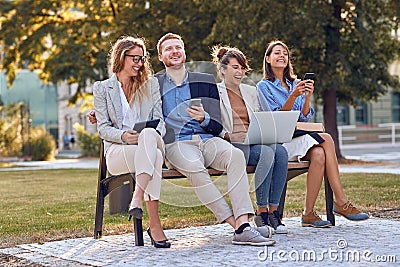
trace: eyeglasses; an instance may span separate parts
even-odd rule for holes
[[[140,62],[145,63],[147,59],[147,57],[146,56],[132,55],[124,55],[127,57],[131,57],[133,62],[135,63],[139,63]]]

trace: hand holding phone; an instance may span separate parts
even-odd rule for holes
[[[303,78],[303,81],[305,81],[306,90],[305,95],[307,95],[311,93],[313,93],[314,89],[314,88],[313,84],[309,81],[306,80],[314,80],[314,75],[315,77],[314,73],[306,73]]]
[[[194,99],[190,99],[190,103],[188,109],[187,107],[186,111],[189,115],[189,116],[198,121],[201,123],[204,120],[205,116],[204,110],[202,105],[201,103],[201,99],[199,98],[192,98]]]
[[[314,73],[306,73],[303,78],[303,81],[308,80],[314,80],[314,75],[315,77]]]

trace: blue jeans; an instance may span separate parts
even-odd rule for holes
[[[255,174],[254,174],[256,194],[256,202],[259,207],[275,206],[279,206],[279,203],[282,191],[286,181],[288,164],[288,157],[286,149],[281,144],[261,145],[249,145],[233,144],[243,151],[246,159],[247,165],[256,165]]]

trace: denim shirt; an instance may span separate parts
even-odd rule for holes
[[[187,140],[191,140],[192,135],[198,135],[205,141],[210,138],[215,137],[207,132],[201,127],[206,127],[210,121],[210,115],[205,111],[205,120],[201,123],[191,117],[185,110],[189,107],[191,96],[189,82],[187,73],[182,85],[177,86],[167,73],[162,87],[163,99],[163,113],[166,124],[173,129],[176,141]]]
[[[289,91],[281,84],[280,80],[276,78],[274,82],[267,80],[262,80],[256,84],[257,89],[259,101],[261,110],[264,111],[270,110],[275,111],[279,111],[286,102],[289,96],[292,92],[296,84],[299,80],[296,79],[292,82],[286,80],[290,90]],[[303,94],[297,97],[293,105],[292,110],[297,110],[301,111],[305,103],[306,96]],[[314,114],[314,110],[310,105],[310,111],[305,117],[302,112],[300,114],[298,121],[307,122]]]

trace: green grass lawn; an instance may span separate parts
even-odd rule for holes
[[[61,169],[59,170],[13,171],[0,172],[0,247],[6,247],[23,243],[43,242],[68,238],[89,236],[93,236],[97,182],[97,170],[77,169]],[[214,224],[216,221],[212,213],[198,202],[197,198],[186,179],[163,180],[160,214],[165,229]],[[388,208],[398,208],[400,204],[400,175],[384,174],[363,174],[343,174],[342,179],[346,192],[350,200],[364,211]],[[305,187],[305,174],[289,182],[285,207],[285,216],[300,216],[303,207]],[[127,233],[133,231],[133,224],[127,222],[127,216],[123,214],[108,215],[108,202],[106,206],[103,229],[103,235]],[[319,213],[324,214],[325,207],[323,190],[322,189],[316,207]],[[225,177],[215,178],[216,183],[223,192],[226,188]],[[144,219],[144,227],[148,226],[147,215]]]

